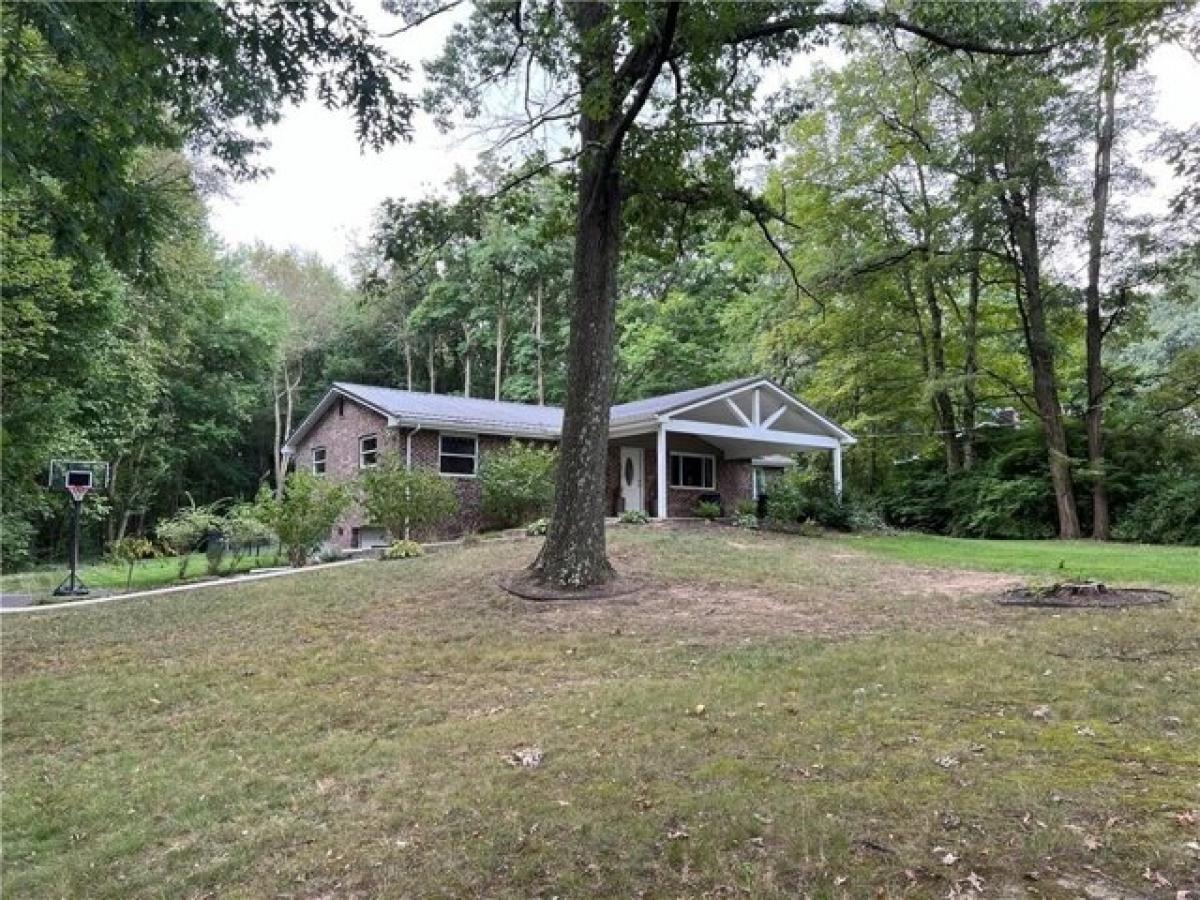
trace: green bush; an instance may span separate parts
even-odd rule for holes
[[[736,503],[735,514],[738,516],[749,516],[757,518],[758,510],[758,504],[756,500],[743,498]]]
[[[193,506],[178,510],[173,516],[158,523],[155,528],[155,534],[160,543],[173,555],[179,557],[178,578],[182,580],[186,574],[190,559],[190,554],[198,548],[200,544],[209,533],[220,529],[221,517],[212,506]]]
[[[738,527],[752,529],[756,529],[760,526],[757,516],[751,513],[738,512],[733,519],[733,524]]]
[[[767,516],[772,522],[786,526],[807,522],[834,529],[845,530],[850,529],[850,512],[848,506],[836,497],[831,475],[820,471],[795,468],[779,476],[772,484],[767,503]]]
[[[694,514],[698,517],[711,522],[715,520],[721,516],[721,508],[719,503],[712,501],[699,501],[694,508]]]
[[[399,460],[387,460],[377,467],[366,471],[361,478],[364,507],[369,521],[386,528],[393,538],[401,538],[408,528],[418,530],[439,525],[455,514],[458,509],[458,500],[452,483],[431,470],[422,468],[408,469]]]
[[[222,519],[220,525],[226,548],[231,555],[230,571],[236,570],[251,548],[257,544],[266,544],[275,540],[275,536],[270,527],[259,518],[259,510],[252,504],[239,504],[231,509]]]
[[[424,548],[418,543],[411,540],[397,540],[382,552],[381,558],[385,560],[395,560],[415,558],[424,556]]]
[[[256,502],[255,517],[269,527],[278,537],[293,567],[303,566],[313,552],[328,535],[334,524],[352,503],[352,497],[346,487],[305,472],[293,472],[287,476],[283,498],[279,499],[265,487]]]
[[[550,519],[542,517],[528,524],[525,529],[527,536],[545,536],[548,532]]]
[[[644,511],[631,509],[632,510],[626,510],[619,515],[618,520],[619,524],[626,524],[643,525],[649,523],[649,517]]]
[[[115,562],[127,566],[127,579],[125,589],[129,590],[131,585],[134,566],[139,560],[154,558],[157,554],[154,544],[144,537],[128,536],[110,544],[108,548],[108,557]]]
[[[482,462],[478,476],[481,483],[484,513],[508,528],[549,514],[553,507],[555,474],[558,458],[557,449],[521,442],[514,442],[487,454]]]
[[[1114,535],[1118,540],[1171,544],[1200,545],[1200,476],[1179,471],[1143,478],[1139,486],[1141,497],[1126,509],[1114,528]]]
[[[21,513],[5,509],[0,516],[0,571],[7,572],[18,571],[29,564],[31,557],[31,547],[35,530],[30,521]]]

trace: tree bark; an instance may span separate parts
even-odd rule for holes
[[[1040,279],[1040,256],[1037,231],[1038,191],[1037,175],[1029,178],[1026,195],[1006,192],[1000,196],[1015,249],[1019,278],[1018,303],[1021,309],[1035,399],[1044,434],[1059,523],[1059,538],[1076,540],[1081,534],[1076,505],[1070,459],[1059,398],[1052,343],[1049,334]]]
[[[967,305],[964,324],[964,378],[962,412],[962,468],[968,472],[975,466],[977,453],[976,443],[978,360],[978,317],[981,289],[981,252],[974,248],[969,255],[968,288]],[[982,226],[977,221],[972,230],[972,247],[979,248],[984,236]]]
[[[1086,422],[1089,468],[1092,480],[1093,539],[1108,540],[1110,536],[1110,519],[1105,468],[1106,464],[1103,432],[1105,387],[1103,365],[1103,326],[1101,310],[1100,285],[1103,247],[1111,177],[1111,159],[1115,130],[1115,99],[1117,88],[1114,47],[1111,38],[1106,43],[1097,92],[1097,111],[1093,193],[1093,208],[1088,231],[1088,273],[1085,294],[1086,316],[1086,375],[1088,402]]]
[[[428,367],[429,392],[434,395],[437,392],[436,387],[436,362],[435,358],[436,346],[436,336],[431,336],[429,341],[427,366]]]
[[[471,394],[472,366],[471,347],[471,328],[465,321],[462,326],[464,333],[464,352],[463,356],[464,376],[463,388],[465,397],[469,398]]]
[[[927,253],[923,267],[923,286],[930,322],[928,341],[930,358],[929,373],[931,389],[930,399],[941,440],[943,444],[947,473],[952,475],[963,469],[963,464],[958,435],[953,401],[945,385],[946,373],[944,330],[942,309],[936,294],[936,288]]]
[[[413,360],[411,339],[405,336],[403,345],[406,374],[406,390],[413,391],[413,381],[414,369]]]
[[[573,261],[571,326],[568,351],[568,374],[554,509],[547,538],[532,568],[543,582],[565,587],[582,587],[609,582],[615,573],[605,554],[604,506],[609,420],[613,373],[613,350],[622,207],[620,170],[607,148],[619,106],[611,99],[606,113],[596,111],[596,104],[584,104],[580,117],[580,139],[583,150],[577,180],[577,221]],[[585,97],[594,93],[596,85],[612,82],[615,47],[607,28],[610,11],[602,2],[578,3],[572,10],[582,45],[578,75]]]
[[[494,399],[499,402],[502,398],[503,372],[506,319],[505,309],[502,302],[497,311],[495,356],[494,391]]]
[[[283,440],[282,431],[282,413],[281,404],[283,397],[278,385],[278,371],[272,370],[272,385],[274,428],[273,451],[272,467],[274,472],[275,490],[276,499],[282,499],[283,491],[282,456],[281,449]]]

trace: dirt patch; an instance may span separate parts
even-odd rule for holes
[[[1044,588],[1018,588],[1006,591],[995,600],[998,604],[1010,606],[1063,608],[1120,608],[1161,604],[1173,599],[1173,595],[1165,591],[1149,589],[1119,589],[1095,582],[1055,584]]]

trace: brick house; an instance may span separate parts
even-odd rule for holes
[[[699,500],[715,494],[728,513],[741,501],[756,498],[769,472],[790,464],[796,452],[818,450],[832,453],[835,488],[841,490],[842,449],[856,442],[851,435],[766,378],[753,377],[617,405],[611,408],[606,503],[610,516],[634,508],[656,517],[691,517]],[[440,530],[445,536],[487,528],[477,471],[490,452],[514,440],[555,443],[561,434],[562,408],[401,390],[337,382],[291,434],[284,449],[296,467],[330,479],[351,480],[389,454],[400,455],[408,466],[428,467],[453,480],[461,504],[457,517]],[[384,543],[388,537],[355,507],[335,527],[329,541],[337,547],[352,548]]]

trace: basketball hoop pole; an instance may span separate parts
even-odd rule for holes
[[[70,550],[70,574],[53,592],[53,596],[81,596],[89,594],[89,590],[77,574],[78,567],[81,526],[81,514],[83,498],[87,491],[77,493],[71,490],[72,502],[71,541]]]

